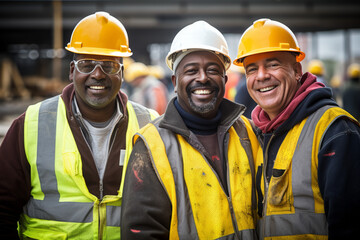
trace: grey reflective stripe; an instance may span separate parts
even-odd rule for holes
[[[295,212],[303,210],[314,212],[315,208],[314,198],[312,188],[312,172],[311,168],[312,160],[312,148],[314,136],[315,129],[318,122],[324,113],[329,107],[325,106],[320,109],[313,114],[309,116],[307,120],[299,137],[296,148],[292,160],[293,169],[296,169],[296,171],[292,171],[292,185],[294,200],[294,204]]]
[[[178,229],[179,239],[199,239],[192,211],[189,197],[185,183],[183,172],[183,162],[179,160],[182,159],[180,146],[177,140],[175,135],[171,132],[167,130],[162,128],[158,128],[160,135],[165,146],[166,151],[173,174],[174,178],[176,193],[177,209],[178,225]]]
[[[80,223],[87,222],[92,222],[93,218],[93,202],[86,203],[74,202],[59,202],[59,198],[50,199],[52,198],[48,196],[46,200],[38,200],[31,198],[28,203],[26,209],[25,207],[24,213],[30,217],[49,220],[68,222],[76,222]]]
[[[58,106],[59,96],[55,96],[55,97],[48,99],[41,103],[39,111],[38,126],[37,161],[37,168],[42,191],[47,190],[53,193],[58,202],[60,197],[58,192],[57,185],[57,180],[55,174],[55,143],[56,133],[57,111]],[[45,199],[49,196],[45,195]]]
[[[278,236],[282,236],[301,235],[305,234],[324,235],[328,235],[327,229],[327,225],[322,223],[326,222],[326,218],[325,214],[308,213],[304,212],[302,213],[291,214],[275,215],[271,215],[266,217],[267,223],[265,227],[265,237]],[[263,222],[263,219],[259,221]]]
[[[137,117],[138,122],[139,126],[139,128],[141,128],[151,121],[151,118],[150,113],[147,108],[143,107],[143,106],[131,101],[130,102],[134,110]]]
[[[107,211],[106,209],[107,214],[106,219],[107,217],[107,221],[106,225],[108,226],[111,226],[120,227],[120,221],[121,211],[121,207],[119,206],[115,206],[107,205],[106,207]]]
[[[264,231],[265,237],[276,236],[303,235],[307,234],[324,235],[328,235],[326,216],[322,213],[315,213],[315,205],[314,194],[312,188],[312,148],[316,125],[325,112],[333,106],[324,106],[308,117],[300,134],[294,154],[292,158],[292,180],[291,178],[294,201],[295,214],[283,214],[266,216],[266,222]],[[260,220],[260,225],[264,224],[264,219]]]

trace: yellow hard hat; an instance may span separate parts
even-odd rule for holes
[[[322,62],[322,61],[315,59],[314,59],[310,61],[308,65],[308,72],[312,73],[313,74],[318,76],[322,76],[324,73],[324,66]]]
[[[356,63],[354,63],[350,65],[349,66],[347,70],[347,74],[349,78],[359,78],[360,76],[360,65]]]
[[[158,79],[163,79],[165,77],[165,73],[163,68],[161,66],[157,65],[150,65],[152,66],[148,66],[150,75],[151,75]]]
[[[71,52],[79,54],[83,54],[100,55],[118,57],[128,57],[132,55],[132,53],[129,47],[128,35],[124,27],[121,22],[106,12],[97,12],[84,18],[75,26],[75,27],[72,33],[71,39],[65,48],[66,49]]]
[[[234,65],[243,66],[243,59],[248,56],[261,53],[279,51],[285,51],[294,52],[300,54],[296,58],[298,62],[302,61],[305,57],[305,53],[301,51],[295,36],[291,30],[286,26],[278,21],[274,21],[269,19],[259,19],[254,22],[242,35],[239,43],[238,50],[237,58],[233,61]]]
[[[135,80],[137,78],[141,76],[145,76],[149,74],[149,70],[147,66],[144,64],[140,62],[135,62],[131,64],[124,70],[124,78],[126,82],[131,82]]]

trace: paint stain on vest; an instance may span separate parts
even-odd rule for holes
[[[276,206],[280,206],[286,204],[287,200],[287,196],[286,198],[288,186],[287,176],[286,174],[284,175],[279,177],[275,177],[273,176],[271,180],[271,186],[269,190],[269,203]]]
[[[139,153],[135,153],[135,157],[136,157],[133,163],[132,168],[133,173],[138,183],[143,183],[143,181],[141,177],[141,173],[143,172],[143,169],[145,165],[144,161],[143,154]]]

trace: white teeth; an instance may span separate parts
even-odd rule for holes
[[[103,86],[90,86],[90,89],[101,90],[106,88]]]
[[[209,90],[196,90],[193,92],[194,94],[203,95],[210,94],[212,92]]]
[[[260,92],[264,92],[269,91],[275,88],[277,86],[271,86],[273,87],[268,87],[259,89]]]

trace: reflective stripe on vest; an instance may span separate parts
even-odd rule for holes
[[[351,117],[348,113],[339,108],[331,106],[324,106],[297,125],[288,133],[279,149],[274,166],[274,170],[286,170],[281,176],[277,177],[272,176],[269,186],[266,210],[266,216],[259,221],[261,231],[260,238],[268,238],[275,239],[274,236],[285,237],[283,236],[305,235],[312,239],[326,239],[328,234],[326,218],[322,199],[317,180],[317,157],[321,143],[322,138],[325,134],[328,127],[337,119],[344,116]],[[291,183],[288,182],[291,178]]]
[[[121,210],[120,193],[116,196],[105,196],[101,202],[93,195],[89,193],[84,179],[82,175],[81,158],[71,131],[66,118],[66,111],[64,103],[60,97],[60,95],[46,100],[36,105],[31,106],[27,112],[25,118],[24,137],[25,151],[31,167],[31,183],[33,188],[31,197],[24,209],[24,213],[26,216],[24,223],[30,222],[31,218],[38,219],[43,222],[43,228],[54,224],[45,220],[74,223],[89,223],[91,228],[98,228],[97,224],[90,223],[99,219],[101,223],[105,223],[109,227],[116,227],[118,233],[120,230],[120,220]],[[129,118],[128,131],[134,133],[141,126],[147,123],[155,116],[144,108],[135,104],[133,105],[128,102]],[[67,192],[67,196],[62,196],[59,187],[63,187],[61,181],[66,181]],[[104,237],[108,230],[101,226],[100,233],[104,231]],[[91,231],[89,230],[84,237],[91,235]],[[93,229],[95,238],[97,234],[97,229]],[[110,238],[117,238],[120,236],[107,236]],[[71,196],[72,188],[75,194]],[[106,221],[100,219],[106,216]],[[128,134],[131,142],[132,135]],[[25,226],[26,229],[32,227],[30,226]],[[56,162],[61,160],[61,164]],[[139,119],[139,123],[135,120]]]
[[[230,187],[230,191],[235,191],[231,197],[227,197],[223,190],[217,193],[219,196],[215,202],[219,205],[225,204],[221,206],[213,205],[213,211],[201,207],[197,199],[190,200],[197,194],[194,192],[203,190],[191,185],[203,184],[209,188],[203,193],[212,194],[221,188],[216,176],[207,163],[205,157],[187,143],[180,135],[176,135],[172,132],[163,128],[158,127],[160,119],[152,125],[149,125],[135,137],[133,141],[139,136],[143,139],[146,146],[150,150],[154,168],[160,178],[160,182],[164,185],[172,204],[173,210],[170,231],[170,239],[237,239],[256,239],[255,226],[254,219],[250,216],[255,214],[252,198],[252,176],[247,157],[242,156],[241,158],[244,162],[236,162],[227,167],[237,171],[239,166],[243,167],[238,174],[242,175],[244,184],[241,189],[242,195],[246,200],[242,201],[237,197],[233,197],[241,191],[232,184],[237,180],[234,180],[233,171],[228,172],[228,180]],[[205,183],[201,181],[191,184],[192,180],[188,179],[192,174],[197,176],[196,170],[191,174],[192,167],[202,169],[204,177],[208,178]],[[212,214],[214,210],[217,214],[221,213],[221,219],[194,219],[204,216],[204,209],[208,214]],[[233,128],[230,129],[230,144],[233,150],[236,141],[239,137]],[[250,144],[248,148],[241,153],[252,156]],[[199,160],[197,164],[188,164],[191,162],[190,155]],[[240,141],[237,141],[238,148],[236,152],[240,154],[240,147],[241,149]],[[237,158],[229,152],[231,159]],[[221,227],[214,226],[220,221]],[[209,196],[202,196],[210,201]],[[248,174],[242,174],[243,171]]]

